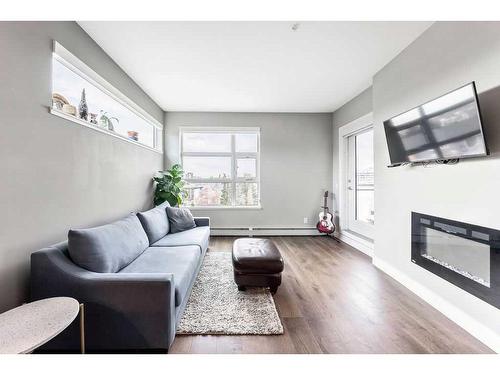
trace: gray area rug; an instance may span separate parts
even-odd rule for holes
[[[239,291],[233,279],[233,274],[231,253],[225,252],[208,252],[194,286],[182,318],[177,329],[177,334],[207,334],[230,335],[274,335],[283,333],[283,328],[272,296],[268,289],[262,288],[250,288],[246,291]]]

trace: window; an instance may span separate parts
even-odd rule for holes
[[[367,128],[346,136],[347,146],[347,189],[346,212],[348,220],[347,225],[348,229],[369,238],[373,238],[374,212],[374,171],[373,136],[373,128]]]
[[[259,142],[260,134],[259,129],[253,128],[236,129],[220,128],[205,128],[201,129],[183,128],[180,133],[181,162],[183,166],[186,181],[187,195],[184,205],[196,207],[260,207],[259,159]]]
[[[339,128],[339,164],[340,168],[339,187],[339,210],[340,226],[344,235],[349,236],[350,233],[372,240],[374,236],[375,213],[374,200],[375,193],[374,184],[373,119],[372,114],[367,114]],[[366,246],[374,246],[367,243]]]
[[[374,224],[374,167],[373,132],[373,128],[366,130],[351,136],[354,141],[352,145],[355,156],[353,160],[347,161],[352,163],[353,173],[354,174],[352,180],[354,188],[354,198],[353,205],[355,209],[353,216],[356,220],[371,224]]]
[[[93,128],[102,132],[154,150],[160,152],[162,151],[162,125],[87,66],[55,41],[52,65],[52,102],[51,113],[68,119],[80,124]],[[80,111],[79,106],[82,100],[84,89],[87,108],[87,115]]]

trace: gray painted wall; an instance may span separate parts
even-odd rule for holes
[[[200,210],[194,214],[211,216],[213,228],[242,227],[283,227],[287,228],[306,227],[315,227],[317,215],[322,204],[322,196],[325,189],[331,190],[332,174],[331,166],[332,142],[331,114],[294,114],[272,113],[209,113],[167,112],[165,120],[166,127],[165,138],[165,165],[168,166],[179,161],[179,126],[261,127],[261,210]],[[303,217],[308,217],[310,224],[303,224]]]
[[[373,80],[373,99],[375,130],[375,208],[376,212],[375,257],[383,260],[404,275],[427,288],[498,335],[500,331],[500,310],[482,301],[410,262],[410,213],[414,211],[493,228],[500,229],[500,199],[497,199],[500,189],[500,108],[500,22],[437,22],[376,75]],[[389,157],[382,122],[395,115],[474,80],[477,84],[487,140],[493,155],[487,158],[464,161],[452,166],[436,165],[429,167],[409,167],[387,168]]]
[[[332,166],[333,170],[333,198],[334,200],[333,205],[336,215],[338,215],[339,208],[338,204],[339,183],[338,179],[339,173],[339,151],[338,147],[339,143],[339,128],[371,112],[372,112],[372,87],[370,87],[364,91],[337,110],[332,114],[333,136],[333,162]],[[337,216],[337,224],[339,220]]]
[[[52,39],[58,41],[162,123],[163,112],[97,45],[75,22],[0,22],[0,48],[2,55],[0,66],[0,191],[0,312],[24,302],[28,296],[29,258],[32,251],[55,242],[65,240],[69,227],[83,227],[101,224],[150,205],[152,190],[151,175],[163,167],[162,155],[100,133],[52,115],[47,111],[51,101],[51,67]]]

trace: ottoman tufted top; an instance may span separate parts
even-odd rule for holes
[[[268,239],[250,238],[241,238],[234,241],[232,253],[233,264],[234,270],[241,273],[253,274],[274,274],[282,272],[284,267],[284,263],[281,255],[279,251],[272,241]]]

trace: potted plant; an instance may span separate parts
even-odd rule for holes
[[[154,205],[156,206],[161,204],[166,201],[172,206],[181,205],[185,194],[184,189],[185,182],[183,180],[184,172],[181,165],[176,164],[167,170],[158,172],[159,176],[154,177],[153,179],[156,184],[154,195]]]
[[[119,123],[119,119],[115,117],[110,117],[108,116],[106,111],[101,110],[100,113],[100,117],[99,122],[101,126],[111,131],[114,131],[113,120],[114,120],[118,123]]]

